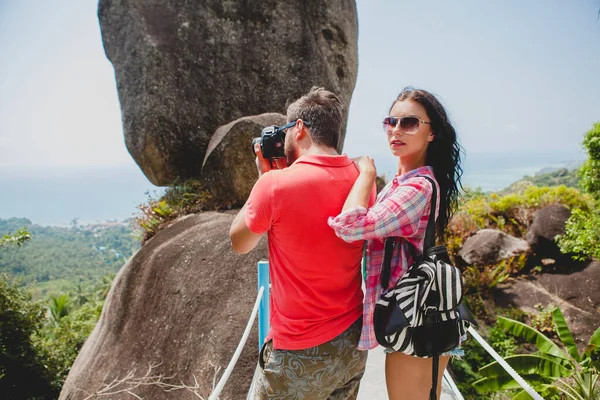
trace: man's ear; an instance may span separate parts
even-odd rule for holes
[[[302,120],[298,120],[297,122],[297,126],[298,128],[296,131],[296,139],[299,140],[303,139],[304,138],[307,136],[307,130],[306,132],[307,127],[306,126]]]

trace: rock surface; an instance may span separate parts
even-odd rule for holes
[[[496,263],[501,260],[509,258],[529,251],[529,246],[525,240],[513,237],[501,231],[493,229],[483,229],[467,239],[458,254],[457,261],[458,265],[488,265]]]
[[[523,277],[512,279],[498,286],[494,298],[496,305],[504,307],[514,306],[528,312],[536,312],[536,305],[540,304],[545,307],[551,304],[559,307],[565,316],[579,348],[583,349],[587,344],[592,334],[600,325],[600,262],[596,261],[588,264],[567,266],[563,265],[556,269],[561,272],[543,273],[535,276]]]
[[[526,239],[535,255],[541,259],[549,258],[554,259],[558,259],[562,257],[559,248],[554,239],[558,235],[564,234],[566,222],[571,215],[571,211],[563,205],[559,204],[555,204],[543,208],[536,212],[534,219],[526,234]]]
[[[163,375],[163,383],[194,385],[194,377],[198,379],[201,394],[206,397],[212,388],[215,366],[221,367],[219,378],[229,362],[242,335],[257,295],[256,262],[267,255],[267,242],[263,239],[254,251],[242,256],[237,255],[231,250],[227,232],[234,217],[233,213],[205,212],[182,219],[157,234],[123,267],[114,281],[98,323],[81,350],[63,386],[60,399],[83,399],[105,387],[116,379],[121,379],[132,373],[130,380],[143,377],[153,364],[152,376]],[[240,359],[222,395],[222,399],[242,399],[246,396],[257,361],[258,341],[255,326]],[[138,386],[133,392],[140,397],[148,399],[198,399],[190,390],[182,389],[167,393],[156,385]],[[128,393],[123,393],[109,397],[116,400],[133,398]],[[128,387],[120,384],[112,392]]]
[[[99,0],[98,12],[105,51],[115,70],[127,148],[150,181],[157,185],[169,185],[177,179],[199,178],[209,141],[217,128],[242,117],[270,112],[285,113],[287,103],[303,95],[313,86],[322,86],[338,94],[345,105],[349,105],[356,79],[358,63],[357,48],[358,26],[356,5],[353,0],[297,1],[256,0],[251,2],[210,0],[199,2],[188,2],[148,0]],[[338,146],[341,151],[344,136]]]
[[[202,180],[207,186],[213,197],[219,200],[219,204],[243,205],[258,177],[255,161],[255,156],[252,150],[251,143],[253,138],[260,137],[263,127],[271,125],[284,125],[287,119],[283,114],[268,113],[257,116],[244,117],[218,128],[210,141],[203,164]]]

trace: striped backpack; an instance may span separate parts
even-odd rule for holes
[[[439,356],[459,346],[461,339],[465,334],[470,323],[477,324],[467,307],[462,302],[463,288],[462,275],[459,269],[451,265],[445,246],[435,246],[435,214],[437,198],[436,185],[430,177],[424,177],[432,183],[433,190],[429,218],[425,236],[423,254],[418,255],[413,245],[409,244],[414,261],[410,268],[405,272],[394,287],[388,290],[390,273],[390,267],[393,249],[396,243],[396,238],[386,238],[385,243],[385,251],[381,274],[382,293],[376,304],[374,315],[374,327],[377,341],[384,347],[410,355],[424,358],[433,357],[432,389],[430,395],[431,400],[436,398],[438,367]]]

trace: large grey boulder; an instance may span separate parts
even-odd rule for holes
[[[231,250],[228,231],[235,214],[206,212],[189,216],[156,234],[121,270],[115,279],[103,309],[100,320],[80,351],[62,389],[60,399],[83,399],[113,385],[108,392],[121,393],[102,397],[117,400],[135,397],[122,390],[146,382],[131,390],[138,398],[153,399],[198,399],[192,390],[184,388],[167,393],[158,383],[194,387],[196,378],[200,387],[197,393],[206,398],[212,387],[216,368],[220,368],[217,378],[221,376],[241,338],[257,294],[257,261],[267,256],[267,240],[262,240],[254,251],[240,257]],[[223,394],[222,399],[244,399],[248,390],[258,357],[258,340],[255,327]]]
[[[203,164],[202,179],[215,199],[218,199],[218,204],[242,205],[248,197],[254,184],[258,177],[255,159],[251,144],[253,138],[260,137],[263,127],[271,125],[284,125],[287,119],[283,114],[269,113],[257,116],[244,117],[219,128],[212,137],[207,150]]]
[[[593,262],[580,264],[569,261],[565,264],[558,265],[555,271],[513,278],[498,285],[494,292],[494,305],[506,308],[513,307],[533,314],[537,313],[538,304],[546,307],[550,305],[559,307],[566,318],[577,345],[581,351],[585,349],[590,337],[600,325],[600,262]]]
[[[457,261],[460,265],[488,265],[497,263],[498,261],[529,252],[530,248],[526,241],[509,235],[501,231],[493,229],[483,229],[467,239],[458,254]]]
[[[185,2],[169,0],[99,0],[98,12],[105,51],[115,70],[127,148],[150,181],[157,185],[167,185],[178,179],[199,178],[209,141],[217,128],[242,117],[270,112],[285,113],[287,103],[303,95],[313,86],[322,86],[338,94],[345,104],[349,105],[357,74],[357,12],[354,0],[304,1],[257,0],[252,2],[214,0]],[[343,135],[338,147],[341,151],[344,139]]]
[[[558,246],[555,241],[555,236],[564,234],[565,230],[565,224],[571,215],[571,211],[563,205],[559,204],[553,204],[538,210],[534,216],[533,221],[526,234],[526,239],[535,255],[543,260],[547,258],[554,259],[561,258],[561,253]]]

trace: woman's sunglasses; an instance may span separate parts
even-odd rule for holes
[[[420,123],[431,124],[430,122],[424,121],[415,116],[410,116],[398,118],[389,116],[391,117],[386,117],[383,121],[383,128],[385,132],[389,134],[399,123],[400,128],[403,133],[410,134],[414,135],[418,131]]]

